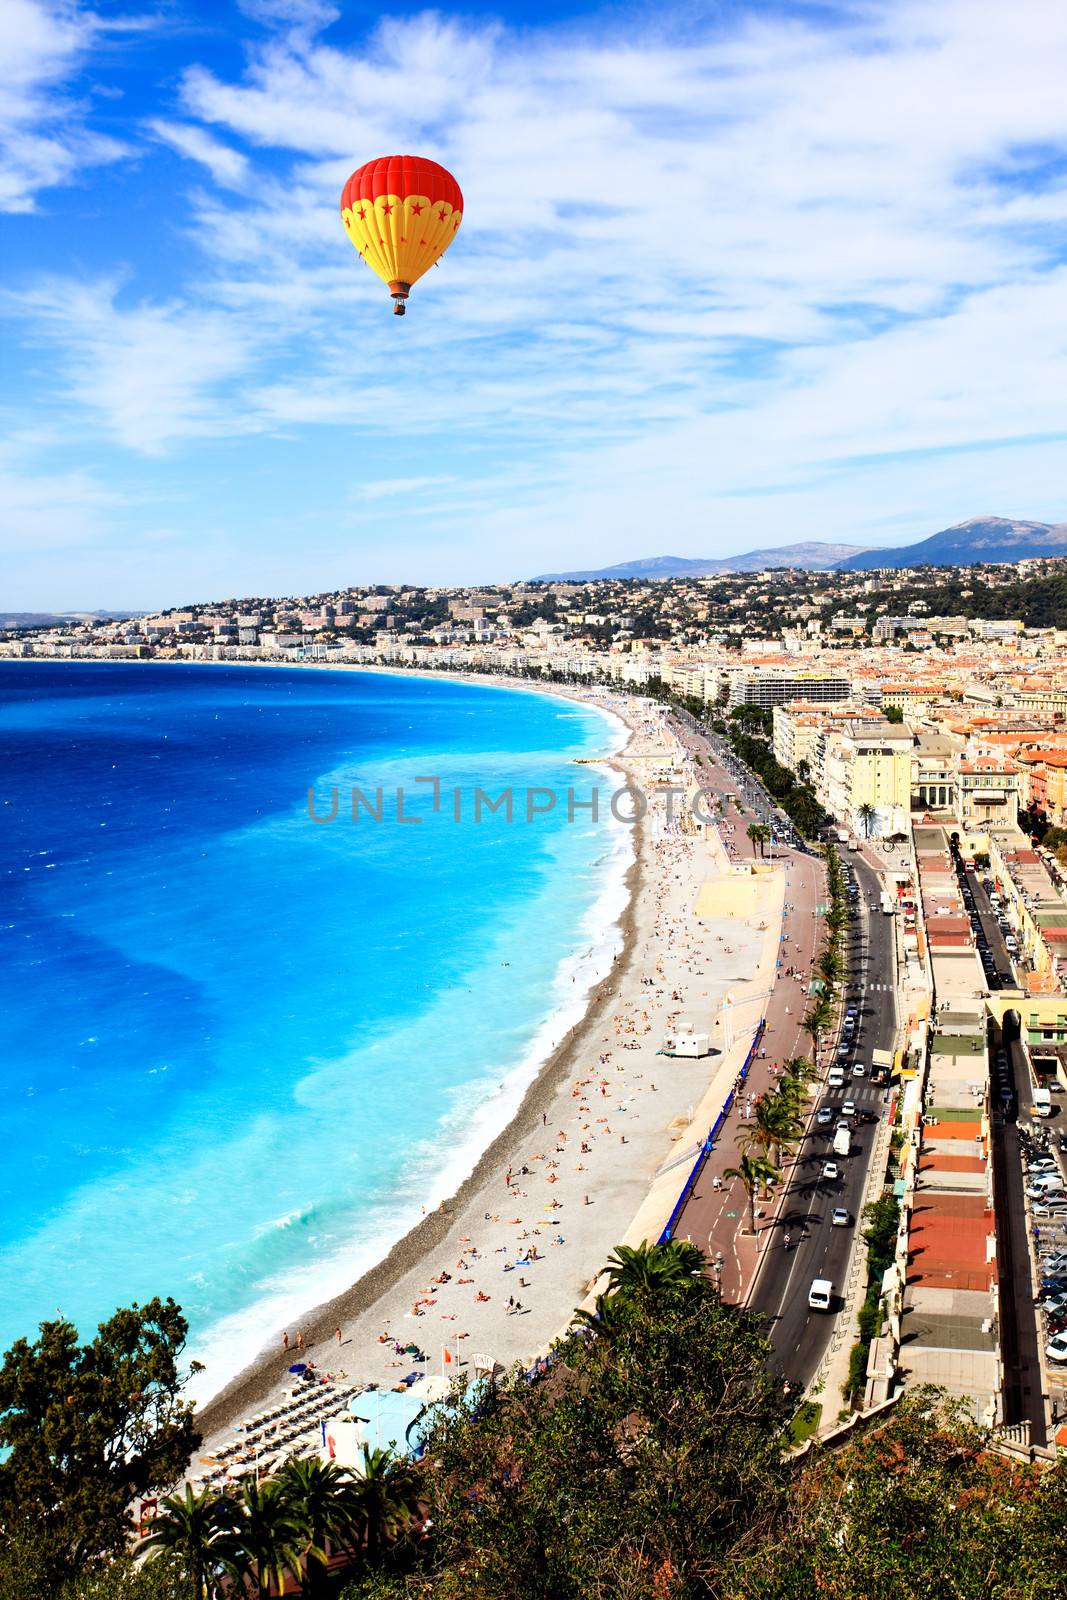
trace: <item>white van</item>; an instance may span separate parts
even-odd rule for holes
[[[1050,1117],[1052,1109],[1050,1091],[1047,1087],[1037,1086],[1033,1094],[1033,1105],[1035,1113],[1038,1117],[1045,1118]]]
[[[829,1311],[833,1295],[833,1283],[828,1279],[816,1278],[812,1282],[809,1292],[808,1303],[810,1310]]]
[[[829,1089],[840,1089],[844,1087],[845,1081],[845,1074],[841,1067],[834,1066],[829,1070],[827,1081]]]

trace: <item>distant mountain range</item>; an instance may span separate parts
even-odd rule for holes
[[[0,629],[11,629],[41,627],[56,627],[72,622],[123,620],[144,614],[136,611],[116,610],[53,613],[0,611]]]
[[[1050,524],[990,516],[969,519],[909,546],[859,551],[838,563],[838,570],[847,571],[923,566],[965,566],[980,563],[1013,562],[1032,557],[1067,556],[1067,523]]]
[[[777,568],[800,568],[819,571],[832,569],[845,559],[864,552],[864,547],[848,544],[805,542],[786,546],[752,551],[731,557],[701,560],[666,556],[640,559],[601,569],[545,574],[532,582],[589,581],[600,579],[663,579],[675,577],[695,577],[727,573],[751,572]]]
[[[791,568],[818,571],[849,571],[922,566],[965,566],[982,563],[1013,562],[1032,557],[1067,557],[1067,522],[1054,524],[987,516],[969,519],[913,544],[896,548],[872,549],[854,545],[808,542],[751,551],[731,557],[703,560],[664,556],[631,561],[601,569],[546,574],[532,581],[546,582],[639,579],[650,580]]]

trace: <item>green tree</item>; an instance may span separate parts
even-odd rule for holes
[[[494,1393],[441,1419],[428,1440],[427,1501],[434,1527],[430,1590],[437,1600],[652,1600],[656,1597],[702,1595],[723,1551],[777,1506],[788,1477],[779,1455],[784,1412],[781,1384],[768,1371],[769,1348],[755,1321],[722,1303],[713,1285],[701,1273],[669,1304],[629,1305],[612,1360],[606,1363],[590,1341],[575,1336],[560,1342],[551,1370],[532,1383],[520,1368],[501,1381]]]
[[[254,1475],[244,1478],[240,1497],[236,1506],[239,1569],[244,1583],[262,1600],[268,1600],[272,1583],[282,1593],[288,1572],[298,1579],[302,1576],[301,1558],[305,1547],[304,1532],[279,1479],[269,1479],[261,1484]]]
[[[827,1031],[830,1021],[830,1008],[824,997],[820,997],[809,1009],[802,1021],[802,1028],[808,1034],[812,1041],[813,1050],[817,1051],[819,1040]]]
[[[747,826],[746,833],[753,847],[753,854],[755,858],[757,844],[761,858],[765,855],[765,844],[770,840],[771,835],[769,827],[763,824],[754,823]]]
[[[794,1082],[804,1089],[811,1083],[818,1081],[820,1074],[813,1064],[806,1056],[792,1057],[783,1063],[780,1083],[784,1085]]]
[[[363,1464],[355,1483],[357,1519],[366,1547],[367,1560],[372,1566],[380,1563],[383,1553],[418,1517],[422,1488],[420,1477],[410,1463],[388,1450],[363,1445]]]
[[[188,1325],[175,1301],[156,1298],[144,1305],[121,1309],[99,1326],[95,1339],[82,1347],[73,1324],[63,1319],[42,1323],[37,1342],[20,1339],[6,1352],[0,1376],[0,1525],[9,1538],[19,1526],[28,1529],[56,1583],[102,1555],[123,1549],[131,1531],[131,1507],[141,1494],[179,1480],[198,1441],[191,1408],[181,1397],[186,1374],[180,1366]]]
[[[758,1141],[774,1164],[776,1171],[780,1171],[784,1152],[794,1149],[802,1131],[796,1108],[790,1101],[790,1096],[778,1093],[762,1095],[755,1107],[754,1125]]]
[[[704,1272],[704,1258],[699,1249],[686,1241],[671,1240],[661,1244],[643,1241],[636,1246],[619,1245],[609,1258],[605,1268],[608,1294],[638,1304],[649,1305],[670,1300]]]
[[[187,1483],[183,1494],[167,1497],[162,1503],[151,1532],[142,1549],[155,1551],[155,1559],[172,1559],[178,1564],[188,1583],[187,1594],[194,1600],[201,1600],[213,1593],[217,1579],[223,1573],[237,1574],[240,1566],[240,1551],[236,1536],[238,1519],[233,1504],[210,1488],[196,1494]]]
[[[764,1537],[737,1546],[717,1576],[718,1592],[736,1600],[866,1600],[1055,1600],[1063,1593],[1064,1529],[1067,1524],[1067,1474],[1061,1464],[1048,1471],[1010,1461],[988,1449],[988,1436],[972,1423],[961,1406],[926,1388],[905,1395],[886,1425],[861,1430],[844,1449],[813,1452],[796,1476],[784,1508]]]
[[[329,1554],[350,1544],[358,1532],[360,1520],[359,1494],[351,1474],[333,1462],[324,1462],[315,1457],[289,1459],[277,1475],[286,1504],[296,1523],[304,1546],[305,1590],[309,1596],[325,1593]]]
[[[757,1195],[761,1187],[769,1186],[777,1175],[774,1165],[767,1158],[746,1153],[741,1156],[738,1166],[725,1169],[723,1176],[729,1179],[739,1179],[746,1193],[749,1216],[749,1230],[754,1234],[756,1230],[755,1203]]]
[[[858,807],[857,814],[863,826],[865,838],[870,839],[872,827],[877,815],[876,808],[869,802],[864,802]]]

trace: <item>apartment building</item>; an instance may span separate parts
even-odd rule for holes
[[[913,734],[909,727],[880,719],[852,718],[838,731],[826,735],[822,780],[828,810],[858,832],[874,837],[907,832],[910,822]]]
[[[729,689],[729,703],[731,708],[742,705],[754,705],[766,709],[792,701],[801,700],[818,704],[845,701],[852,695],[852,683],[848,677],[814,671],[800,673],[786,669],[752,667],[739,671],[732,676]]]
[[[961,825],[969,831],[986,831],[1016,827],[1019,807],[1020,778],[1018,767],[999,757],[985,756],[959,762],[959,780],[957,814]]]

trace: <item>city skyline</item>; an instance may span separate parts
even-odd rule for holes
[[[648,20],[627,8],[480,6],[396,17],[302,0],[112,8],[106,18],[46,0],[15,0],[4,10],[3,129],[5,437],[0,449],[9,609],[165,606],[198,594],[311,593],[349,583],[494,581],[643,554],[713,557],[805,539],[901,545],[982,509],[1055,522],[1066,516],[1059,337],[1067,291],[1066,20],[1040,4],[912,6],[684,6]],[[398,327],[344,237],[336,197],[356,164],[394,148],[427,154],[457,173],[467,204],[462,234]]]

